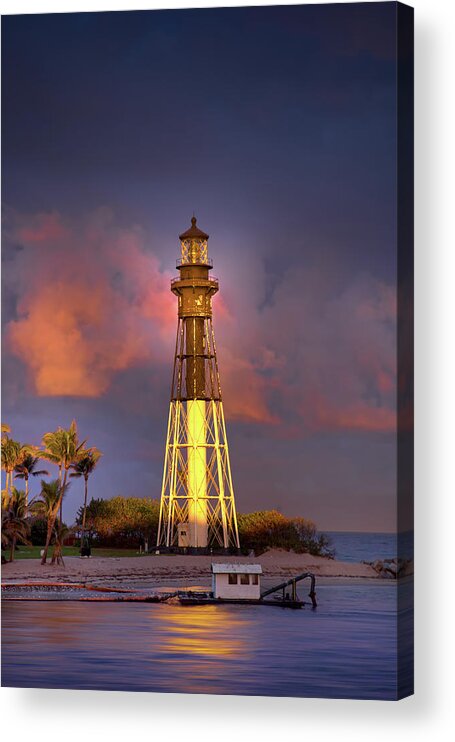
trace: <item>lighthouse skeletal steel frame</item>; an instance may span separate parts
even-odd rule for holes
[[[218,280],[209,274],[213,264],[208,256],[208,235],[198,228],[193,216],[190,229],[180,235],[181,257],[176,263],[180,275],[171,281],[171,290],[178,298],[178,320],[160,507],[157,547],[187,547],[197,549],[239,549],[239,540],[233,487],[212,318],[212,298],[219,288]]]

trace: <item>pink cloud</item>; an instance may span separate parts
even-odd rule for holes
[[[100,210],[82,222],[69,225],[65,230],[52,229],[41,231],[39,241],[35,229],[36,217],[30,217],[31,228],[26,227],[23,217],[14,237],[26,247],[40,243],[40,251],[28,251],[20,277],[18,319],[9,323],[7,333],[10,350],[26,364],[36,392],[39,396],[98,396],[107,392],[114,374],[135,365],[163,362],[172,344],[169,340],[174,328],[175,311],[173,298],[169,290],[169,275],[160,271],[156,256],[146,250],[144,236],[137,228],[121,229],[114,225],[110,211]],[[40,215],[40,224],[58,224],[57,217],[47,220]]]
[[[34,244],[38,243],[48,244],[66,237],[68,234],[59,214],[54,213],[39,213],[28,219],[27,223],[17,229],[17,239],[21,242],[28,244]]]
[[[302,435],[319,430],[392,431],[396,426],[396,296],[392,286],[359,273],[343,284],[323,268],[295,267],[283,276],[269,301],[264,305],[265,277],[261,257],[253,251],[242,253],[242,270],[234,273],[229,264],[222,266],[221,292],[214,298],[214,320],[226,417],[273,426],[276,436]],[[10,350],[26,364],[36,394],[43,396],[101,396],[111,388],[115,375],[137,366],[171,370],[176,323],[176,302],[169,289],[171,274],[163,270],[142,229],[138,226],[120,227],[109,209],[101,209],[77,220],[65,220],[57,213],[26,216],[9,213],[9,236],[27,249],[18,254],[15,279],[19,296],[18,317],[7,326],[6,335]]]

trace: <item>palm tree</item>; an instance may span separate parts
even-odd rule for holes
[[[27,505],[28,504],[29,478],[31,474],[33,477],[46,475],[49,476],[49,472],[46,470],[35,470],[41,457],[30,453],[26,454],[21,463],[16,465],[14,469],[17,479],[25,479],[25,494]]]
[[[25,544],[29,544],[28,536],[30,531],[30,527],[27,520],[28,510],[25,492],[12,487],[11,495],[9,499],[7,509],[2,511],[2,544],[10,546],[10,562],[14,561],[14,554],[17,541]]]
[[[12,473],[18,461],[20,452],[20,443],[14,440],[7,435],[2,437],[1,458],[1,467],[5,470],[6,476],[6,480],[5,487],[7,495],[9,495],[12,484]]]
[[[33,508],[33,512],[44,516],[47,521],[47,527],[46,542],[42,557],[41,564],[46,564],[48,550],[54,531],[60,505],[67,490],[70,485],[60,483],[59,478],[48,482],[41,480],[41,491],[39,496],[34,499]]]
[[[59,427],[54,433],[45,433],[43,436],[42,443],[44,447],[44,451],[42,451],[42,457],[52,463],[56,464],[59,469],[59,481],[61,484],[62,474],[62,456],[61,452],[63,445],[63,429]]]
[[[13,488],[13,480],[15,467],[21,463],[27,455],[36,451],[35,448],[27,444],[22,445],[21,443],[11,438],[7,434],[2,437],[1,458],[1,467],[6,471],[6,480],[5,489],[8,496]]]
[[[10,426],[6,423],[1,423],[1,436],[3,440],[4,433],[5,434],[12,432]]]
[[[45,448],[41,455],[44,458],[58,465],[59,469],[59,482],[62,487],[62,498],[59,504],[60,514],[60,521],[62,521],[62,504],[63,494],[65,490],[69,468],[88,452],[84,449],[85,440],[79,444],[76,420],[73,420],[68,430],[60,428],[51,433],[45,433],[43,437],[43,444]]]
[[[70,466],[74,470],[69,476],[79,478],[84,476],[84,505],[82,521],[81,538],[81,548],[83,547],[85,536],[85,531],[86,515],[88,492],[88,479],[96,467],[99,460],[103,454],[97,449],[93,447],[78,461]]]
[[[56,521],[54,528],[55,544],[52,556],[51,563],[52,565],[56,562],[64,567],[64,562],[62,553],[63,545],[65,538],[73,531],[66,524]]]
[[[1,509],[2,513],[8,509],[9,500],[9,496],[6,490],[5,488],[5,490],[1,490]]]

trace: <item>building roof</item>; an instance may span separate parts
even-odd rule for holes
[[[211,567],[212,569],[212,573],[217,574],[241,573],[246,574],[262,574],[262,566],[259,564],[250,564],[232,563],[228,564],[212,563]]]
[[[209,237],[209,235],[199,229],[196,225],[197,222],[196,217],[193,216],[191,220],[191,227],[186,231],[179,235],[179,239],[184,240],[188,238],[193,238],[207,240]]]

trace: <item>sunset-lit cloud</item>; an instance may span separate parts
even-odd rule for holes
[[[222,379],[223,395],[226,400],[226,416],[230,419],[266,424],[275,424],[279,422],[279,418],[271,412],[268,403],[268,382],[260,375],[255,367],[248,358],[236,355],[228,347],[223,347],[221,355],[222,363]]]
[[[115,371],[127,368],[131,363],[147,358],[149,353],[143,338],[128,330],[129,324],[128,313],[118,322],[116,318],[118,313],[128,309],[122,300],[115,300],[104,285],[91,289],[77,280],[73,282],[60,281],[45,286],[21,302],[21,308],[25,313],[24,317],[10,326],[10,338],[12,350],[26,362],[32,374],[37,394],[41,396],[99,396],[108,389],[111,376]],[[120,335],[119,324],[125,332]]]
[[[100,396],[108,390],[114,374],[137,364],[162,362],[170,348],[169,335],[173,329],[174,313],[173,298],[168,289],[169,275],[161,271],[156,257],[147,251],[142,233],[137,228],[121,229],[115,226],[109,210],[100,210],[80,223],[64,225],[54,213],[51,219],[31,217],[27,226],[23,217],[18,218],[19,227],[10,235],[26,249],[18,258],[24,262],[18,274],[18,316],[7,326],[7,338],[11,351],[27,365],[36,393],[40,396]]]
[[[285,275],[276,289],[272,304],[253,316],[252,330],[243,332],[243,348],[249,346],[253,354],[256,377],[274,417],[278,414],[293,432],[347,430],[369,432],[393,432],[396,428],[396,303],[392,287],[365,274],[355,276],[340,291],[324,283],[316,271],[303,268]]]
[[[336,405],[323,398],[318,393],[311,398],[307,396],[307,403],[301,407],[302,416],[306,418],[309,429],[314,432],[319,430],[330,431],[392,432],[396,429],[397,421],[395,410],[384,406],[376,406],[363,401],[340,403]]]
[[[16,230],[16,234],[18,241],[27,244],[37,244],[41,243],[49,245],[64,238],[69,236],[66,229],[61,221],[60,216],[54,212],[52,213],[39,213],[31,216],[25,217],[23,225],[20,225],[20,218]]]
[[[344,430],[382,432],[395,430],[395,295],[391,287],[366,275],[357,276],[337,294],[315,270],[290,270],[277,284],[271,301],[261,309],[263,279],[260,266],[251,255],[249,275],[257,275],[256,286],[245,285],[245,276],[225,272],[220,293],[214,300],[215,331],[220,340],[218,346],[222,386],[227,419],[273,426],[280,436],[322,430]],[[170,273],[164,270],[140,226],[119,227],[111,210],[103,208],[77,220],[68,220],[57,214],[9,215],[8,239],[24,248],[16,257],[17,316],[7,324],[6,336],[9,350],[25,364],[36,395],[98,397],[108,393],[115,375],[136,368],[159,368],[163,382],[171,368],[176,322],[176,302],[169,289]]]

